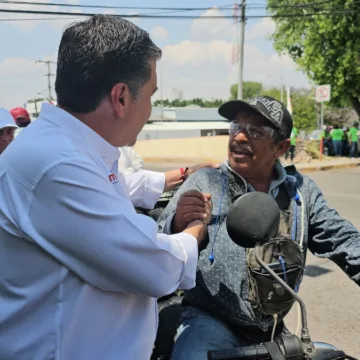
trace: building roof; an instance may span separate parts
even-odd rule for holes
[[[219,115],[217,108],[169,108],[153,107],[150,119],[150,121],[168,121],[189,122],[198,121],[203,122],[224,121],[224,118]]]
[[[223,121],[218,121],[200,122],[196,121],[188,122],[177,121],[175,122],[157,122],[149,123],[144,126],[143,130],[147,131],[148,130],[158,131],[165,130],[163,131],[174,130],[223,130],[227,130],[229,127],[229,122]]]

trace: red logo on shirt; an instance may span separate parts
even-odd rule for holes
[[[118,180],[115,174],[111,172],[109,176],[108,176],[111,183],[113,183],[113,184],[118,182]]]

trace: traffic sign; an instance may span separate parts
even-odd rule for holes
[[[330,101],[331,95],[331,86],[329,85],[323,85],[316,87],[316,102],[321,102]]]

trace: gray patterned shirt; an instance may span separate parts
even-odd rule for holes
[[[179,197],[184,193],[194,189],[212,194],[213,207],[212,214],[212,220],[208,226],[208,243],[202,246],[199,256],[196,287],[185,292],[185,300],[193,306],[210,312],[226,321],[242,326],[255,326],[265,331],[272,322],[272,318],[263,316],[255,311],[248,300],[248,276],[245,255],[245,249],[238,246],[229,239],[226,227],[226,216],[232,204],[230,191],[227,186],[224,190],[224,174],[229,170],[225,163],[219,169],[205,168],[201,169],[189,177],[177,192],[164,211],[158,221],[161,231],[170,233],[171,223]],[[308,249],[317,256],[331,259],[336,263],[347,273],[350,278],[360,285],[360,233],[351,223],[340,217],[336,210],[329,207],[317,185],[307,177],[297,173],[293,176],[287,176],[285,171],[281,164],[277,163],[275,168],[278,178],[270,187],[269,193],[275,196],[279,185],[285,181],[296,181],[302,198],[300,209],[297,213],[298,218],[297,239],[301,243],[301,235],[304,252]],[[213,265],[209,260],[212,247],[214,256]]]

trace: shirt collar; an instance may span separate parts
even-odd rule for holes
[[[104,139],[89,127],[79,120],[64,110],[51,104],[43,103],[39,119],[39,120],[43,119],[68,132],[74,137],[83,142],[84,141],[95,150],[103,158],[111,165],[120,158],[120,150],[113,146]]]
[[[270,185],[269,189],[269,193],[273,193],[273,191],[277,189],[283,182],[285,182],[288,176],[284,167],[280,161],[276,160],[274,167],[276,178]],[[239,177],[246,183],[244,179],[238,174],[234,171],[232,169],[229,164],[228,160],[226,160],[225,163],[226,167],[235,174]],[[252,189],[253,190],[252,186],[250,184],[246,184]]]

